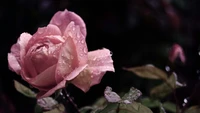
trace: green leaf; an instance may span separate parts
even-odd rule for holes
[[[154,79],[158,79],[167,80],[167,74],[162,70],[150,64],[142,66],[139,67],[125,68],[124,69],[131,72],[135,73],[136,75],[143,78]]]
[[[160,104],[160,113],[166,113],[165,109],[164,109],[162,104]]]
[[[81,109],[83,111],[80,113],[89,113],[87,112],[94,113],[152,113],[152,111],[148,108],[140,103],[135,102],[135,101],[141,94],[141,92],[137,89],[132,87],[132,89],[131,87],[128,93],[125,93],[120,102],[116,101],[117,102],[113,102],[105,101],[108,102],[106,107],[103,99],[103,101],[101,102],[100,102],[101,107],[96,106],[98,107],[95,108],[94,106],[96,105],[91,106],[93,107],[88,107],[88,106]],[[109,90],[107,88],[111,88],[109,87],[106,88],[107,90],[104,91],[109,91],[111,93],[116,93],[110,90],[112,89]],[[102,103],[105,106],[105,107],[102,107]],[[98,101],[97,103],[99,103]]]
[[[153,113],[150,109],[140,103],[135,102],[131,104],[120,104],[119,108],[119,112],[117,113]]]
[[[147,98],[144,98],[140,99],[140,102],[144,105],[150,108],[153,108],[161,106],[160,105],[160,101],[159,100],[146,97]]]
[[[88,113],[93,110],[95,110],[95,107],[89,106],[84,106],[86,107],[81,107],[83,108],[79,109],[80,113]]]
[[[150,109],[139,103],[135,102],[134,103],[128,104],[120,103],[122,104],[112,103],[111,103],[106,107],[102,110],[100,110],[94,113],[153,113]]]
[[[100,97],[93,105],[95,107],[105,107],[103,106],[107,105],[107,101],[104,97]]]
[[[38,105],[36,104],[34,111],[34,113],[43,113],[43,109]]]
[[[187,109],[184,113],[200,113],[200,106],[196,106],[198,105],[194,106],[193,106]]]
[[[119,105],[118,103],[110,103],[102,110],[97,111],[97,113],[117,113],[117,112]]]
[[[59,104],[56,108],[52,109],[53,110],[42,112],[45,113],[63,113],[65,111],[65,107],[61,104]]]
[[[166,108],[164,109],[173,113],[176,113],[176,105],[174,103],[168,102],[164,102],[163,104],[163,108]]]
[[[36,92],[35,94],[32,90],[18,82],[19,81],[14,80],[14,85],[17,91],[24,95],[28,97],[35,98],[36,98]]]
[[[179,85],[181,84],[177,82],[177,78],[175,73],[173,73],[169,78],[166,82],[165,80],[165,83],[163,83],[155,87],[150,91],[150,95],[153,97],[159,98],[163,98],[165,97],[173,91],[173,89],[175,89],[179,87],[183,86],[185,85]]]

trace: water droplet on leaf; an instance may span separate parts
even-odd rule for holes
[[[168,73],[170,71],[170,67],[168,66],[166,66],[165,69]]]

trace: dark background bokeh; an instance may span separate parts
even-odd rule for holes
[[[200,72],[197,70],[200,69],[200,56],[197,54],[200,50],[200,1],[198,0],[121,0],[117,1],[113,0],[21,0],[11,1],[7,1],[1,1],[0,5],[1,33],[1,41],[0,48],[1,55],[0,98],[0,113],[3,113],[3,109],[9,113],[15,112],[20,113],[32,113],[34,108],[35,100],[30,99],[17,92],[13,86],[13,79],[16,79],[22,82],[28,86],[20,77],[8,69],[7,60],[7,53],[10,52],[10,48],[12,44],[16,43],[17,39],[22,32],[28,32],[31,34],[35,33],[38,27],[44,26],[48,24],[51,18],[57,11],[67,9],[76,13],[82,17],[86,24],[87,30],[87,38],[86,40],[89,50],[93,50],[105,47],[109,49],[113,52],[113,58],[116,71],[115,73],[107,72],[101,83],[91,88],[89,92],[85,94],[74,86],[70,86],[71,94],[75,99],[75,101],[79,107],[90,104],[103,94],[104,89],[108,85],[112,87],[114,91],[118,92],[126,90],[133,86],[141,90],[144,95],[148,95],[148,86],[152,84],[146,80],[136,77],[131,73],[122,70],[122,67],[126,67],[139,66],[145,64],[153,64],[164,70],[165,66],[169,66],[177,73],[179,78],[188,84],[188,86],[177,91],[177,96],[181,104],[183,99],[189,96],[196,90],[192,98],[191,105],[196,104],[200,104],[199,94],[200,87],[199,82]],[[187,60],[185,66],[178,61],[172,64],[168,61],[168,54],[170,47],[175,43],[180,44],[185,52],[186,58]]]

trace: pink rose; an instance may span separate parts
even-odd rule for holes
[[[184,52],[181,46],[177,44],[174,44],[171,49],[169,53],[169,58],[170,62],[174,63],[174,61],[178,58],[180,58],[181,62],[184,63],[186,62],[186,60]]]
[[[34,87],[40,90],[40,91],[36,97],[41,98],[49,96],[59,89],[64,88],[66,83],[72,83],[79,88],[85,92],[87,92],[91,86],[98,84],[101,80],[106,71],[113,71],[114,73],[113,61],[109,50],[104,48],[104,49],[88,52],[86,41],[86,27],[84,21],[76,14],[72,12],[66,10],[64,11],[60,11],[55,14],[48,25],[46,27],[38,28],[37,32],[33,35],[26,33],[22,33],[18,39],[17,43],[11,47],[11,51],[8,55],[9,68],[13,71],[22,76],[22,78]]]

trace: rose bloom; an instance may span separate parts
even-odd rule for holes
[[[169,58],[170,62],[174,63],[177,58],[179,58],[183,64],[184,63],[186,62],[186,59],[184,51],[182,47],[178,44],[174,44],[171,48],[169,52]]]
[[[86,41],[86,27],[84,21],[76,14],[67,10],[56,12],[52,18],[49,24],[45,27],[39,28],[35,34],[31,35],[27,33],[22,33],[18,39],[16,44],[11,47],[11,51],[8,55],[8,59],[9,69],[15,72],[20,75],[26,81],[31,85],[41,91],[37,94],[37,98],[41,98],[49,96],[57,90],[65,87],[66,83],[71,83],[82,90],[82,91],[87,92],[91,86],[98,84],[101,80],[106,71],[113,71],[114,73],[113,61],[109,50],[105,48],[93,51],[88,52]]]

